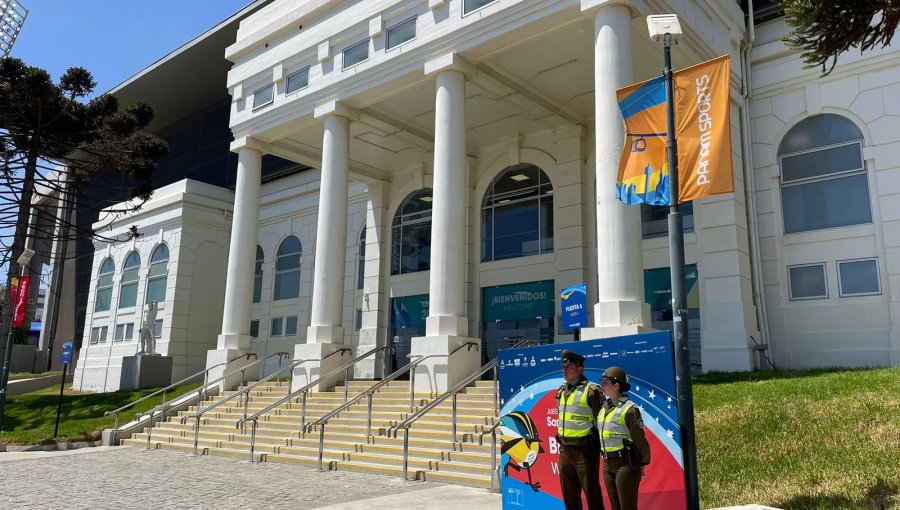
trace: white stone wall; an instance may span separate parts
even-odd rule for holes
[[[900,90],[900,48],[873,50],[861,56],[855,50],[841,56],[835,71],[826,77],[820,77],[820,69],[804,70],[797,54],[788,51],[779,38],[786,28],[782,19],[758,27],[757,45],[753,50],[753,97],[751,106],[754,176],[766,302],[774,362],[780,367],[799,368],[830,366],[879,366],[900,364],[900,244],[900,111],[896,99]],[[790,234],[784,234],[777,150],[787,131],[803,119],[823,113],[840,114],[854,123],[862,131],[873,223]],[[838,289],[837,261],[860,258],[877,258],[882,286],[881,296],[839,297]],[[828,299],[790,301],[787,265],[825,262]]]
[[[166,284],[166,299],[159,303],[156,319],[163,321],[162,335],[156,341],[156,352],[173,357],[173,382],[204,369],[206,350],[214,347],[221,323],[224,294],[224,271],[229,239],[232,192],[194,181],[185,180],[157,190],[151,200],[136,214],[116,220],[103,235],[113,238],[121,235],[132,225],[137,225],[142,235],[136,239],[116,244],[96,242],[83,345],[79,353],[79,361],[74,371],[73,387],[78,390],[103,392],[118,390],[123,357],[133,355],[140,350],[139,331],[143,324],[150,257],[158,245],[165,243],[169,250],[168,274]],[[141,257],[136,306],[120,309],[118,305],[125,259],[135,249]],[[115,264],[111,305],[108,311],[94,312],[99,266],[110,256]],[[120,342],[114,342],[116,324],[134,324],[132,339]],[[92,328],[107,326],[107,338],[105,343],[90,344]]]

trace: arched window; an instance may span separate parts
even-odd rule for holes
[[[274,300],[280,300],[296,298],[299,296],[300,282],[300,266],[302,247],[298,238],[294,236],[289,236],[282,241],[278,249],[276,257],[276,264],[274,280]]]
[[[164,244],[160,244],[154,251],[151,256],[149,266],[147,289],[145,303],[157,302],[158,303],[165,302],[169,255],[169,248]]]
[[[428,270],[430,266],[432,197],[432,190],[427,188],[410,194],[403,202],[395,215],[392,226],[392,274],[402,274]]]
[[[95,299],[95,312],[109,311],[111,305],[111,301],[113,282],[113,276],[115,269],[115,265],[112,258],[107,257],[101,265],[98,276],[97,289]]]
[[[256,253],[256,258],[254,274],[253,303],[257,303],[261,302],[262,278],[263,274],[263,270],[262,268],[264,260],[264,253],[261,247],[257,244]]]
[[[137,251],[132,251],[127,257],[124,264],[121,284],[120,289],[120,296],[118,306],[120,308],[127,308],[136,306],[137,297],[139,274],[141,260]]]
[[[781,171],[781,187],[784,233],[793,233],[858,224],[871,223],[872,217],[865,163],[862,155],[863,135],[853,122],[837,114],[824,114],[805,119],[790,129],[781,142],[778,152],[778,160]]]
[[[551,183],[544,172],[536,166],[529,164],[521,164],[509,168],[499,174],[493,181],[487,190],[482,203],[482,261],[499,260],[553,252],[553,192]]]

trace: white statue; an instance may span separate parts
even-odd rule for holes
[[[144,319],[143,324],[139,332],[140,340],[140,350],[139,354],[148,355],[156,355],[155,348],[155,326],[157,310],[157,303],[155,301],[148,303],[148,309]]]

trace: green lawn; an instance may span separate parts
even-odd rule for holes
[[[151,393],[156,390],[130,390],[104,394],[74,392],[69,389],[65,390],[59,425],[59,436],[54,440],[53,435],[59,391],[59,384],[51,387],[30,393],[8,397],[0,435],[0,443],[13,444],[41,444],[96,440],[100,439],[102,430],[113,426],[114,419],[112,415],[104,417],[104,412],[113,410]],[[120,424],[132,420],[137,411],[147,410],[161,403],[161,395],[144,402],[120,415]],[[169,400],[199,385],[195,384],[178,387],[166,396]]]
[[[22,379],[26,379],[42,377],[54,375],[55,376],[60,376],[62,373],[62,371],[48,371],[41,374],[33,374],[29,372],[22,372],[10,373],[9,378],[10,381]]]
[[[891,369],[737,374],[707,374],[694,380],[700,497],[703,508],[749,503],[756,503],[786,509],[900,509],[900,369]]]

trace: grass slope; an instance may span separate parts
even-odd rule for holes
[[[900,368],[870,370],[724,374],[707,374],[694,380],[700,494],[702,507],[706,508],[753,502],[785,509],[900,509]]]
[[[59,384],[51,387],[30,393],[8,397],[0,435],[0,443],[13,444],[47,444],[57,442],[70,442],[96,440],[100,439],[102,430],[113,426],[114,416],[103,416],[104,412],[113,410],[154,392],[156,389],[119,391],[105,394],[76,392],[69,389],[65,390],[60,419],[59,436],[53,440],[53,436],[59,392]],[[148,410],[162,402],[161,394],[143,402],[120,415],[120,424],[131,420],[136,412]],[[194,384],[177,388],[167,394],[167,400],[171,400],[198,385]]]

